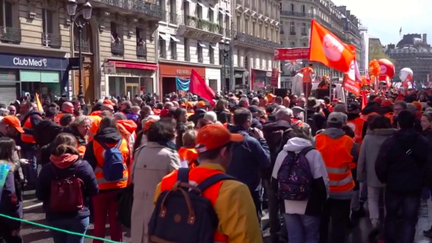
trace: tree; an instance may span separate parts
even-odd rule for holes
[[[390,58],[386,53],[385,53],[383,48],[379,42],[370,42],[369,45],[369,63],[371,60],[378,59],[387,59],[393,63],[394,64],[395,64],[395,60]]]

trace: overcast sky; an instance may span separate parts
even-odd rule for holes
[[[332,0],[337,5],[345,5],[350,10],[352,14],[356,15],[367,28],[370,36],[379,38],[384,45],[391,43],[395,44],[400,40],[399,33],[400,28],[402,28],[402,34],[415,33],[428,33],[428,43],[432,44],[432,0]]]

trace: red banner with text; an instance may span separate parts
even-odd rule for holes
[[[271,82],[271,86],[275,88],[278,88],[278,82],[279,74],[279,70],[278,68],[274,68],[272,69]]]
[[[276,49],[274,52],[274,60],[278,61],[285,60],[295,60],[299,59],[306,60],[309,58],[309,54],[310,50],[309,48],[279,48],[281,49]]]

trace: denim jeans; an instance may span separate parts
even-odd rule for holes
[[[417,195],[408,195],[391,192],[387,190],[385,194],[386,217],[385,220],[385,241],[390,243],[394,242],[405,243],[412,243],[414,240],[416,230],[416,226],[418,218],[418,213],[420,205],[421,200],[421,194]],[[402,226],[398,233],[397,225],[397,221],[398,211],[402,208]]]
[[[33,149],[23,149],[21,153],[22,157],[22,158],[30,160],[29,161],[29,163],[23,167],[23,171],[25,179],[26,180],[28,185],[30,185],[35,186],[37,181],[37,168],[38,164],[37,163],[37,159],[36,154],[37,156],[37,151]]]
[[[89,217],[84,218],[67,218],[55,220],[49,222],[50,226],[70,231],[78,233],[85,234],[89,225]],[[70,234],[54,230],[50,230],[52,235],[54,243],[84,243],[84,237]]]
[[[382,208],[382,203],[383,201],[379,199],[381,198],[379,197],[383,197],[383,192],[384,194],[385,189],[384,187],[378,188],[380,187],[372,187],[368,186],[368,197],[367,202],[368,200],[369,217],[373,228],[377,227],[382,221],[380,217],[380,208]],[[381,201],[381,205],[380,206],[380,201]]]
[[[320,238],[320,216],[313,216],[293,214],[284,214],[285,221],[288,234],[288,243],[318,243]]]
[[[329,198],[326,203],[325,203],[321,219],[320,230],[320,242],[325,243],[329,242],[332,243],[345,243],[345,239],[347,230],[347,226],[349,221],[350,209],[350,199],[345,200],[339,199],[335,199]],[[331,228],[330,239],[329,241],[328,233],[330,228]],[[329,225],[331,219],[331,227]]]

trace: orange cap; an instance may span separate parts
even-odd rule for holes
[[[196,139],[196,148],[199,153],[219,148],[231,142],[239,142],[243,141],[243,134],[234,134],[230,133],[228,129],[222,125],[218,124],[210,124],[205,126],[199,130]]]
[[[390,100],[384,100],[383,102],[382,100],[381,107],[388,107],[393,105],[393,102]]]
[[[207,106],[205,102],[204,101],[200,101],[196,104],[197,108],[203,108]]]
[[[150,127],[158,120],[152,119],[147,120],[144,124],[144,130],[147,131],[151,128]]]
[[[16,116],[10,115],[3,117],[3,119],[2,121],[7,125],[13,127],[20,133],[24,133],[23,127],[22,129],[19,119]]]
[[[422,109],[422,104],[420,102],[416,101],[412,102],[412,105],[413,103],[416,107],[417,111],[421,111]]]
[[[107,99],[106,98],[103,102],[104,105],[108,105],[115,106],[115,105],[111,100]]]

